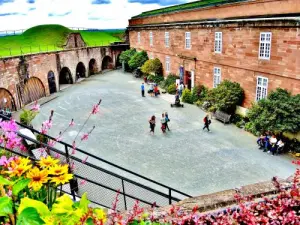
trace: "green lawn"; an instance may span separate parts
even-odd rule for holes
[[[49,51],[62,50],[62,47],[66,41],[67,35],[72,32],[80,32],[84,40],[88,46],[101,45],[99,46],[106,45],[113,42],[121,41],[121,38],[124,31],[120,30],[96,31],[73,31],[63,26],[59,25],[40,25],[26,30],[23,34],[19,35],[12,36],[0,37],[0,57],[20,55],[23,54],[43,52]]]

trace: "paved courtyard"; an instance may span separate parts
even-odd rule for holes
[[[78,147],[121,166],[192,195],[197,195],[219,191],[261,181],[265,181],[276,175],[282,178],[288,178],[296,169],[287,156],[272,156],[258,150],[256,144],[256,138],[250,134],[232,125],[224,125],[220,122],[213,120],[211,126],[212,133],[202,131],[202,121],[205,113],[195,106],[185,104],[185,108],[170,108],[170,100],[174,96],[164,95],[157,98],[148,96],[141,98],[140,89],[141,80],[135,78],[130,74],[119,71],[112,71],[101,75],[95,75],[58,93],[57,98],[41,106],[41,112],[34,121],[34,127],[40,128],[41,123],[48,118],[51,109],[55,110],[53,125],[50,134],[57,136],[59,132],[65,129],[71,119],[74,118],[76,126],[64,135],[64,141],[71,143],[80,127],[88,116],[94,104],[101,98],[102,102],[99,114],[92,116],[88,123],[88,127],[84,129],[84,133],[94,125],[95,129],[87,142],[81,143]],[[157,118],[166,110],[171,120],[169,124],[171,131],[164,136],[157,125],[155,136],[150,135],[148,120],[151,115],[155,114]]]

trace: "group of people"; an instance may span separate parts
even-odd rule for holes
[[[284,147],[284,143],[281,139],[276,137],[275,134],[270,134],[269,132],[265,132],[258,138],[257,143],[259,147],[259,149],[263,149],[264,152],[272,153],[272,155],[278,154],[282,151]]]
[[[160,91],[159,93],[158,85],[154,83],[150,83],[149,89],[148,92],[152,97],[155,96],[159,95]],[[142,83],[141,88],[141,93],[142,97],[145,97],[145,87],[144,83]]]
[[[181,97],[182,95],[182,93],[184,89],[184,85],[183,82],[180,82],[180,84],[177,83],[176,86],[176,94],[180,95],[178,96]]]
[[[162,112],[161,123],[161,129],[164,134],[168,128],[168,131],[170,131],[168,124],[170,121],[169,117],[167,112],[163,113]],[[156,118],[154,114],[150,119],[149,121],[150,127],[150,134],[151,132],[154,136],[155,127],[156,125]]]

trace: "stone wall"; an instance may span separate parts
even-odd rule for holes
[[[218,23],[204,22],[200,24],[195,24],[175,25],[166,26],[158,24],[153,26],[129,27],[130,42],[130,46],[141,50],[145,50],[151,55],[160,59],[165,67],[166,56],[170,56],[171,68],[171,73],[178,74],[180,65],[184,66],[185,70],[195,70],[195,84],[203,84],[211,88],[213,87],[213,70],[215,66],[221,68],[221,80],[227,79],[240,83],[244,90],[246,97],[243,106],[248,107],[255,100],[257,77],[262,76],[268,78],[268,92],[278,87],[289,89],[294,94],[300,94],[300,35],[299,24],[291,22],[281,21],[277,21],[269,21],[243,22],[243,24],[235,22],[227,23]],[[270,60],[263,60],[258,58],[259,48],[260,32],[272,32],[271,55]],[[215,32],[222,32],[222,53],[215,53],[214,48]],[[191,32],[191,49],[185,49],[185,32]],[[170,40],[170,47],[165,47],[164,40],[166,31],[169,32]],[[149,33],[151,30],[153,34],[153,46],[150,46],[149,39]],[[138,31],[141,35],[141,41],[138,45],[137,36]]]
[[[100,70],[96,72],[101,72],[101,67],[104,57],[107,56],[111,57],[114,67],[116,64],[116,60],[118,56],[123,50],[129,47],[125,45],[120,47],[103,47],[85,48],[59,51],[50,53],[32,54],[24,56],[13,57],[5,58],[0,60],[0,87],[8,90],[12,95],[18,109],[19,109],[25,104],[21,101],[23,93],[25,80],[31,77],[36,77],[40,79],[46,91],[46,95],[50,95],[48,81],[48,72],[53,70],[55,77],[56,85],[56,89],[60,90],[59,79],[59,73],[63,67],[68,67],[72,75],[73,81],[76,81],[76,68],[79,62],[83,63],[86,69],[86,78],[89,74],[89,64],[90,60],[95,59],[96,65],[94,66]]]
[[[77,48],[86,47],[86,45],[80,33],[72,33],[68,35],[66,45],[65,43],[64,49],[70,49]]]
[[[208,19],[216,19],[231,18],[256,16],[265,15],[265,16],[279,14],[291,14],[300,12],[300,0],[252,0],[252,1],[219,5],[210,7],[206,7],[197,9],[175,12],[163,14],[141,18],[133,18],[129,21],[129,25],[131,26],[143,24],[166,23],[182,21],[190,21]]]

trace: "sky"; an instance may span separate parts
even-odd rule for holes
[[[128,24],[128,19],[145,11],[151,10],[163,7],[193,1],[191,0],[0,0],[0,31],[11,30],[26,29],[36,25],[45,24],[60,24],[69,27],[73,27],[96,28],[101,29],[126,28]]]

